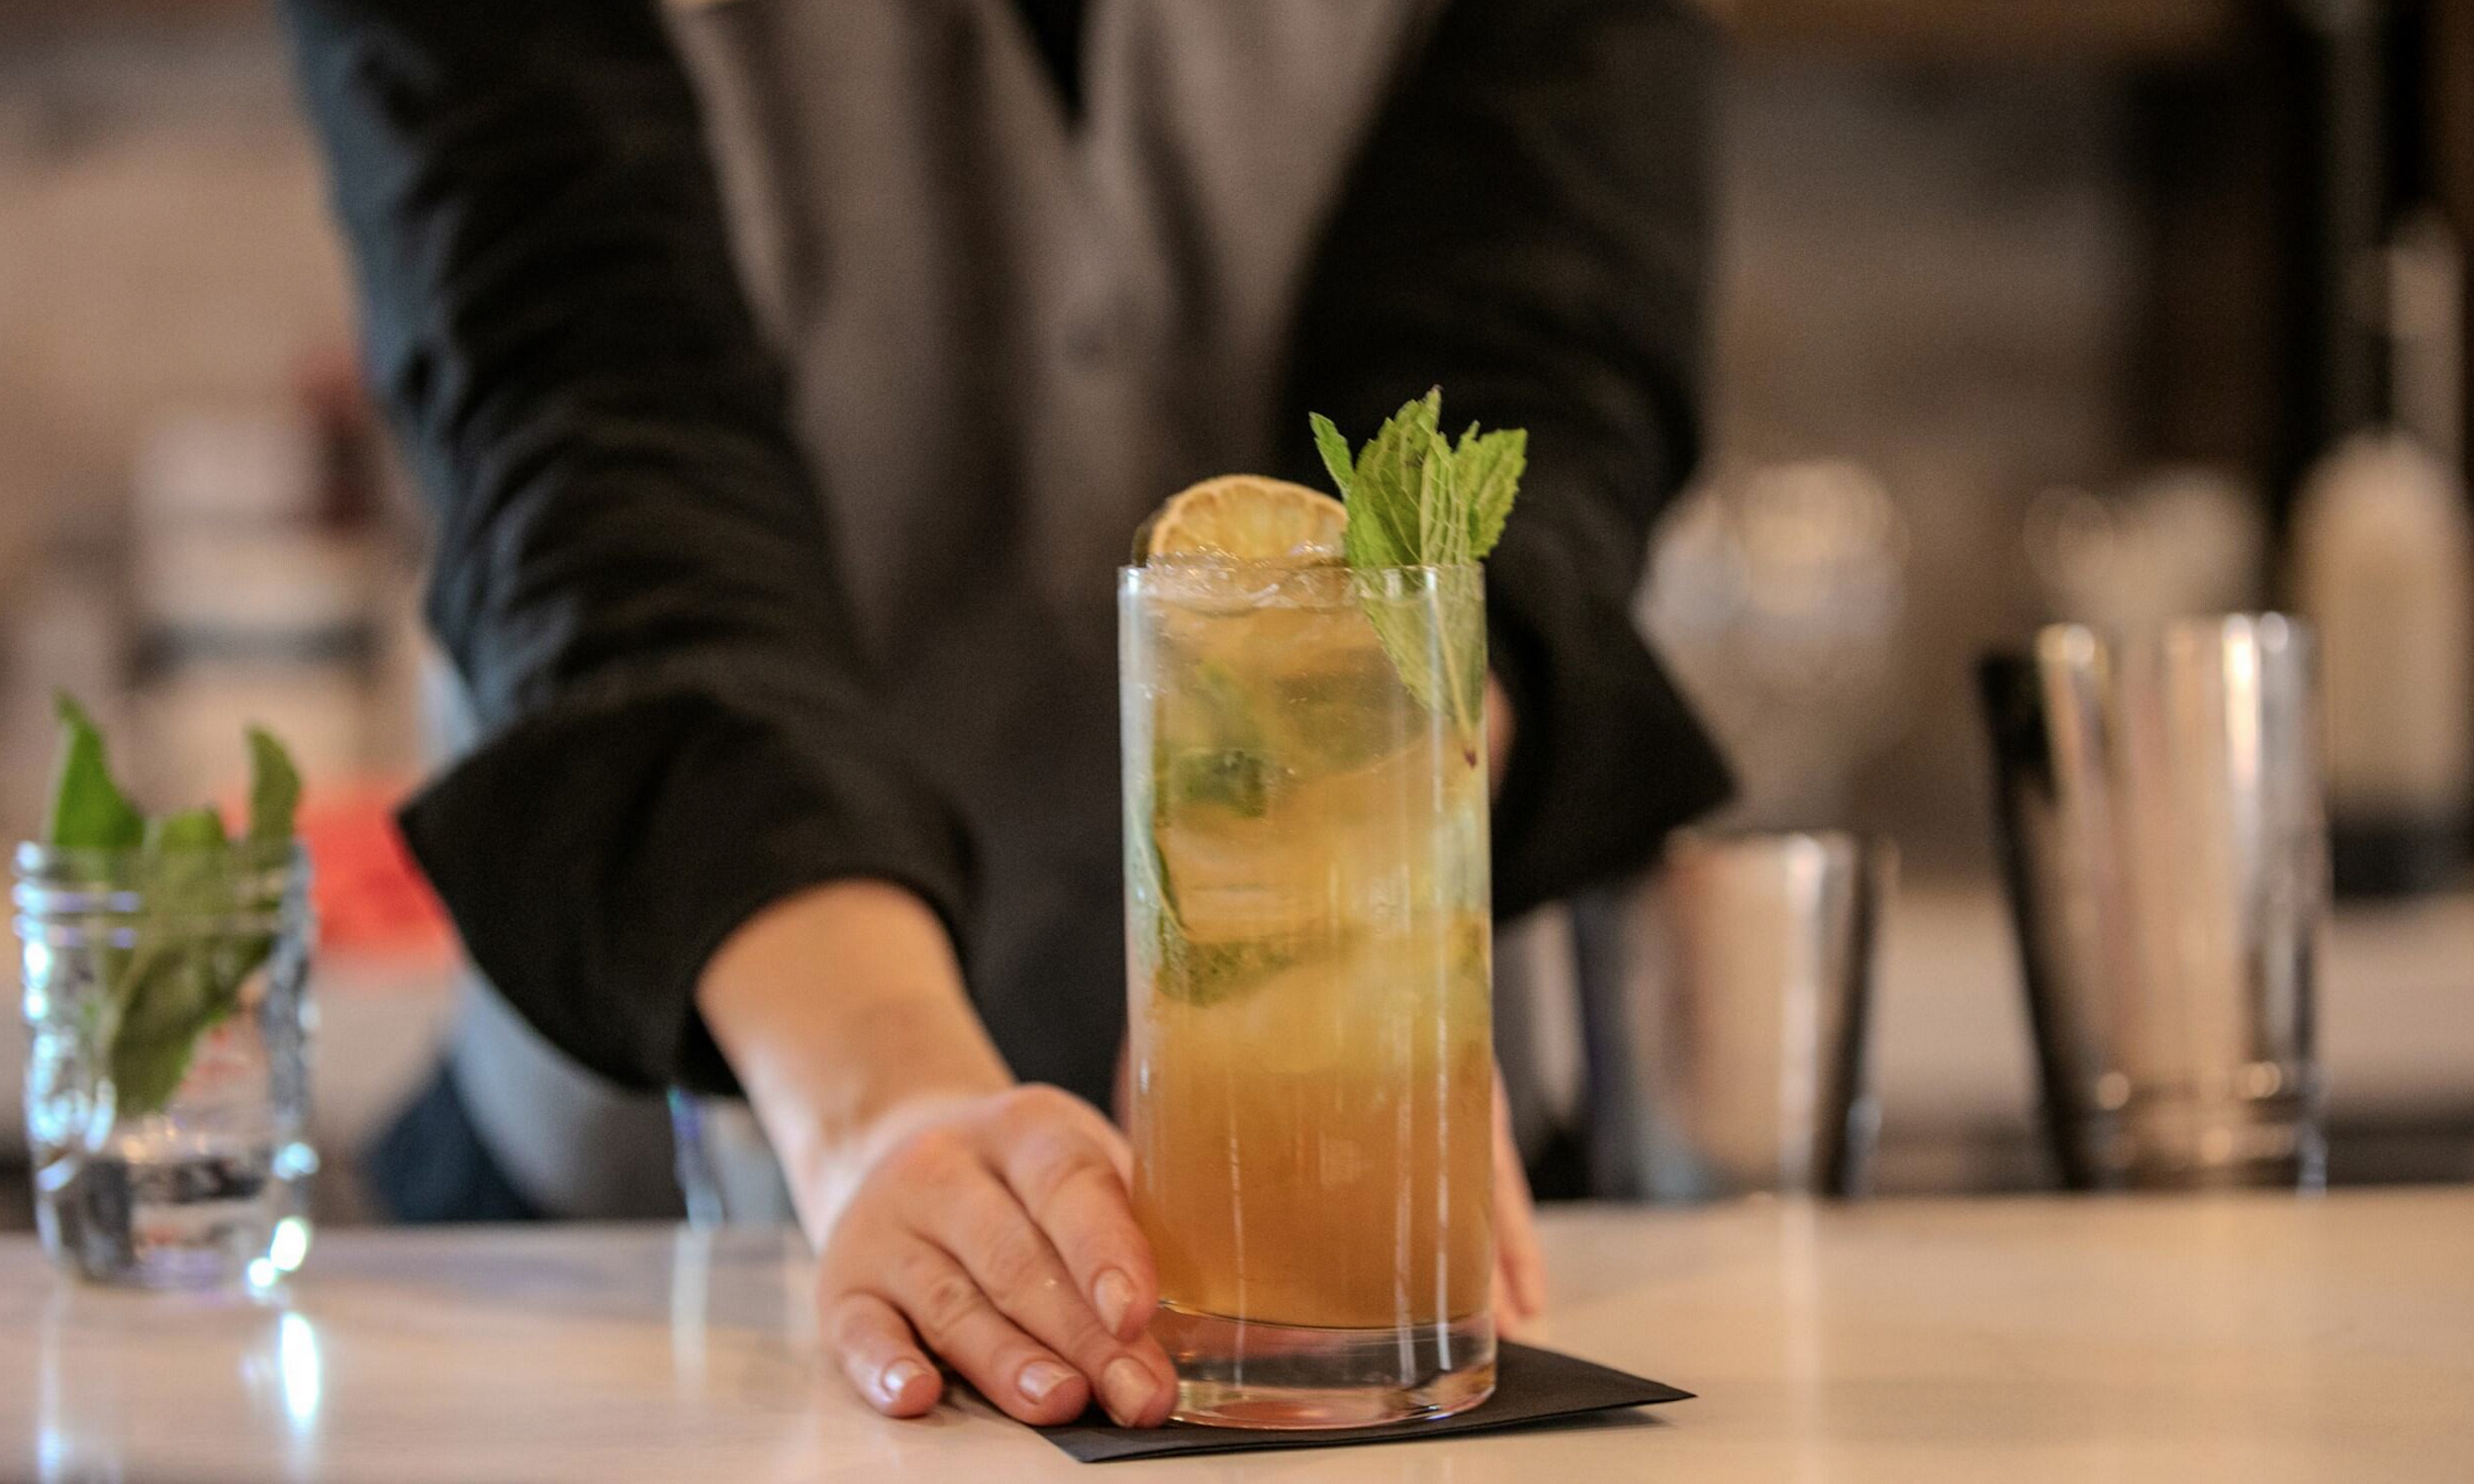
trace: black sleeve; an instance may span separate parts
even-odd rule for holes
[[[649,0],[283,0],[306,104],[327,152],[335,204],[357,268],[369,373],[421,477],[436,525],[428,616],[474,698],[483,743],[405,811],[406,833],[482,970],[547,1038],[600,1072],[631,1085],[727,1086],[728,1072],[692,1007],[696,975],[726,934],[765,904],[821,880],[865,875],[910,885],[954,923],[965,886],[965,850],[948,812],[912,781],[879,726],[854,630],[839,595],[825,513],[787,427],[785,380],[762,345],[737,282],[696,102]]]
[[[1697,453],[1694,404],[1707,217],[1704,177],[1714,39],[1681,0],[1452,0],[1401,80],[1355,166],[1312,272],[1294,349],[1288,430],[1301,438],[1306,411],[1323,411],[1361,439],[1403,402],[1440,384],[1447,424],[1528,427],[1531,460],[1522,496],[1488,568],[1490,662],[1513,700],[1519,731],[1495,816],[1496,905],[1506,916],[1647,860],[1667,829],[1716,804],[1730,788],[1725,766],[1636,633],[1630,614],[1653,517],[1688,474]],[[1298,443],[1292,462],[1310,470],[1312,453]]]

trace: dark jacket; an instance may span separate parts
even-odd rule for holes
[[[326,147],[363,303],[368,366],[435,516],[429,618],[470,692],[485,740],[406,810],[406,833],[482,969],[537,1028],[585,1065],[626,1084],[726,1087],[729,1075],[692,1008],[695,978],[722,938],[769,901],[823,880],[861,875],[909,884],[953,924],[978,994],[974,900],[1002,885],[974,875],[987,831],[924,773],[854,629],[828,509],[856,492],[819,492],[787,415],[785,376],[759,331],[735,267],[694,92],[652,5],[635,0],[284,0],[308,106]],[[1706,212],[1702,188],[1709,41],[1685,5],[1645,0],[1452,0],[1383,107],[1325,232],[1293,333],[1280,471],[1310,477],[1304,412],[1322,411],[1362,436],[1406,398],[1440,383],[1451,419],[1531,430],[1527,488],[1488,573],[1493,667],[1511,694],[1520,730],[1495,826],[1497,908],[1507,915],[1646,860],[1664,832],[1724,794],[1724,769],[1635,633],[1629,613],[1652,518],[1691,469]],[[1027,1023],[991,1021],[1014,1066],[1095,1096],[1113,1046],[1044,1058]],[[1116,980],[1072,991],[1122,998]]]

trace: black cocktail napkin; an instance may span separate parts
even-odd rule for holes
[[[1506,1342],[1499,1346],[1496,1390],[1485,1402],[1466,1412],[1447,1418],[1327,1431],[1268,1431],[1177,1425],[1153,1429],[1122,1429],[1088,1420],[1038,1431],[1078,1460],[1097,1463],[1182,1454],[1242,1452],[1277,1448],[1317,1447],[1421,1438],[1508,1429],[1534,1423],[1687,1399],[1692,1393],[1565,1354]]]

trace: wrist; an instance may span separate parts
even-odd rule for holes
[[[903,887],[875,881],[843,881],[805,890],[758,913],[727,939],[699,979],[697,1004],[767,1133],[811,1233],[837,1204],[834,1192],[888,1145],[956,1103],[1006,1089],[1013,1081],[969,1003],[952,946],[932,909]]]

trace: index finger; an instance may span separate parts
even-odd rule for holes
[[[998,1152],[999,1172],[1052,1244],[1105,1327],[1121,1341],[1141,1336],[1159,1302],[1158,1279],[1149,1246],[1133,1216],[1130,1197],[1110,1146],[1078,1119],[1052,1119]]]

